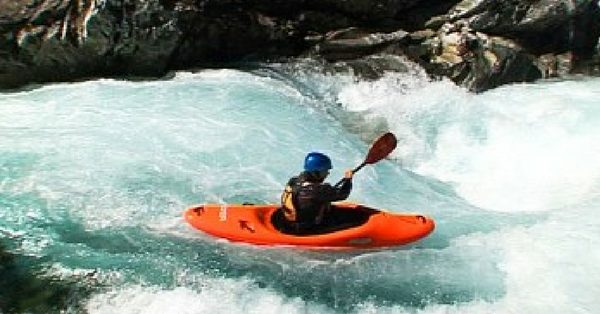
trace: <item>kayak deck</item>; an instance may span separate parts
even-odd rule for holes
[[[211,235],[237,242],[242,242],[261,245],[287,245],[309,247],[334,248],[367,248],[403,245],[419,240],[432,232],[435,226],[434,221],[426,216],[415,214],[401,214],[382,211],[351,203],[336,203],[332,208],[329,223],[322,229],[315,233],[299,235],[284,233],[282,213],[278,205],[207,204],[194,206],[186,210],[184,214],[185,219],[195,228]]]

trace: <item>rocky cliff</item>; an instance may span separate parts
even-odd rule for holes
[[[432,77],[446,77],[474,91],[481,91],[507,83],[582,73],[590,75],[600,75],[600,9],[597,1],[579,0],[331,0],[0,0],[0,89],[17,88],[28,84],[58,81],[69,81],[95,77],[160,77],[172,70],[209,67],[229,67],[255,61],[280,61],[299,56],[308,56],[330,63],[361,59],[371,55],[403,55],[425,68]]]

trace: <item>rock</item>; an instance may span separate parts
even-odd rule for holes
[[[409,44],[406,50],[409,57],[419,63],[432,74],[436,76],[444,76],[448,77],[458,84],[466,87],[474,91],[483,91],[509,82],[532,81],[542,76],[536,64],[536,58],[525,52],[523,48],[514,41],[473,31],[466,25],[446,23],[438,32],[421,43]]]
[[[75,281],[62,280],[58,278],[42,278],[36,277],[40,272],[35,270],[33,266],[35,260],[33,257],[17,256],[6,251],[0,242],[0,312],[11,313],[56,313],[64,311],[68,308],[72,311],[78,312],[83,310],[81,304],[77,304],[74,300],[83,300],[91,294],[91,289]]]
[[[198,64],[236,62],[242,60],[258,60],[298,54],[304,46],[303,40],[304,34],[298,32],[296,22],[288,19],[272,16],[268,16],[259,12],[249,11],[242,11],[216,10],[210,13],[198,14],[180,27],[188,26],[177,50],[171,60],[171,67],[177,69],[192,67]]]
[[[589,50],[594,41],[600,34],[600,9],[597,1],[589,0],[578,1],[566,0],[516,0],[512,1],[498,0],[486,0],[482,1],[470,0],[464,0],[455,6],[449,13],[450,21],[466,20],[471,29],[484,33],[511,38],[517,41],[524,47],[537,54],[569,50]]]
[[[447,22],[448,22],[448,18],[445,14],[440,16],[435,16],[431,18],[425,22],[424,27],[428,29],[438,29]]]
[[[430,29],[423,29],[425,30],[420,30],[410,33],[409,36],[412,44],[413,43],[420,43],[426,40],[426,39],[434,37],[436,34],[436,32]]]
[[[411,64],[409,60],[383,52],[378,54],[371,55],[358,59],[337,61],[330,64],[325,68],[331,73],[344,73],[351,74],[363,80],[375,80],[381,78],[385,73],[392,72],[398,72],[405,73],[413,70],[410,67]]]
[[[387,46],[400,42],[407,38],[408,34],[407,32],[400,30],[390,33],[368,33],[356,28],[349,28],[328,33],[323,42],[317,44],[314,48],[313,53],[323,57],[329,61],[333,61],[349,59],[354,59],[380,51]]]
[[[450,15],[451,20],[455,21],[459,19],[468,19],[470,27],[478,31],[499,34],[504,34],[510,32],[540,32],[555,27],[564,23],[576,15],[584,6],[582,1],[576,2],[569,0],[539,0],[535,1],[525,0],[508,1],[498,0],[487,0],[481,1],[469,0],[465,0],[455,6]]]
[[[504,84],[516,82],[530,82],[542,77],[541,73],[535,64],[536,60],[535,56],[528,53],[518,44],[508,39],[492,36],[485,38],[483,34],[478,33],[478,41],[482,44],[480,49],[475,49],[474,54],[483,54],[484,58],[474,58],[474,62],[470,63],[472,69],[461,84],[474,91],[481,91],[500,86]]]
[[[377,24],[384,20],[394,19],[399,13],[413,7],[419,3],[428,1],[420,0],[380,0],[376,1],[370,0],[346,0],[342,1],[338,0],[306,0],[306,7],[317,7],[322,9],[322,12],[340,12],[344,15],[351,17],[358,20],[369,22],[373,24]]]
[[[49,6],[50,1],[44,2],[33,10],[26,10],[31,3],[19,1],[23,18],[19,19],[19,23],[3,24],[4,29],[12,29],[4,37],[0,37],[0,87],[17,87],[29,83],[39,83],[57,81],[65,81],[87,77],[108,76],[127,76],[148,75],[159,76],[165,73],[172,53],[176,49],[181,32],[173,26],[177,18],[172,12],[166,11],[159,5],[158,0],[145,2],[143,8],[118,1],[107,1],[103,7],[96,7],[96,0],[54,1],[55,6]]]
[[[405,11],[398,14],[396,28],[400,28],[411,32],[427,28],[436,30],[448,20],[448,11],[461,1],[459,0],[429,0],[427,1],[423,1]]]
[[[543,78],[553,78],[557,77],[566,76],[572,73],[574,69],[574,57],[572,52],[568,52],[561,54],[545,54],[539,57],[537,61],[537,65],[541,72]]]
[[[354,63],[363,64],[360,59],[379,53],[406,55],[421,65],[434,76],[447,75],[456,82],[478,91],[512,81],[530,80],[545,75],[562,75],[566,73],[595,73],[598,58],[594,51],[600,35],[600,10],[597,1],[543,0],[343,0],[27,0],[0,1],[0,88],[17,87],[32,83],[75,80],[92,77],[160,77],[173,70],[203,67],[234,66],[240,62],[277,60],[304,55],[321,56],[331,62],[343,60],[349,66]]]

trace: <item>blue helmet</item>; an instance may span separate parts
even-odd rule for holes
[[[304,170],[312,172],[321,171],[332,169],[332,163],[330,158],[324,154],[317,152],[310,152],[305,158],[304,166]]]

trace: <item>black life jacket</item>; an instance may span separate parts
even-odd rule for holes
[[[318,223],[321,218],[322,212],[330,203],[321,203],[318,201],[319,197],[319,191],[320,183],[316,182],[312,182],[300,176],[290,179],[283,192],[281,198],[281,202],[283,209],[285,218],[290,222],[305,224],[311,224]]]

